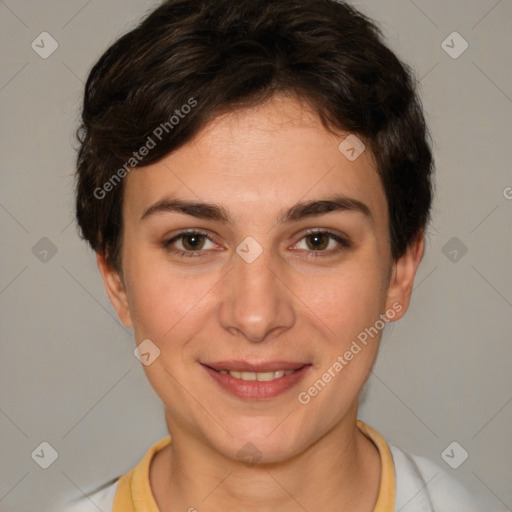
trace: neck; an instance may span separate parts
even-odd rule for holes
[[[168,425],[173,441],[154,457],[150,470],[150,481],[153,494],[160,512],[171,512],[182,510],[219,512],[228,509],[255,512],[274,510],[284,512],[303,510],[344,510],[373,511],[380,487],[381,465],[377,447],[355,426],[357,407],[353,413],[303,452],[283,462],[250,466],[223,456],[177,425]]]

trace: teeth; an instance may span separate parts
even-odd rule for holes
[[[232,377],[246,381],[257,381],[266,382],[274,380],[282,377],[286,375],[289,375],[295,372],[295,370],[284,370],[265,372],[245,372],[235,371],[219,370],[219,373],[223,374],[227,374],[229,373]]]
[[[274,374],[277,372],[260,372],[256,374],[256,380],[259,381],[271,381],[275,378],[276,378]]]

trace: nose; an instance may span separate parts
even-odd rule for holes
[[[219,320],[222,327],[233,335],[253,343],[259,343],[277,336],[283,333],[292,327],[295,321],[295,314],[293,306],[293,294],[286,284],[286,263],[279,264],[269,251],[265,250],[252,262],[247,261],[236,253],[233,256],[233,267],[226,277],[223,298],[219,311]]]

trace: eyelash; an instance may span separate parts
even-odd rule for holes
[[[326,257],[332,256],[348,248],[352,247],[352,244],[346,239],[328,230],[313,229],[306,231],[299,241],[300,241],[309,236],[317,234],[324,234],[339,243],[339,247],[328,251],[324,250],[311,250],[307,251],[306,258]],[[213,242],[206,232],[199,230],[192,230],[188,231],[184,231],[163,243],[163,247],[169,252],[185,257],[196,257],[201,256],[200,252],[206,252],[202,250],[194,251],[186,251],[172,247],[173,243],[187,236],[194,235],[202,235],[212,242]]]

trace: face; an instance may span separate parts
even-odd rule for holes
[[[355,421],[358,395],[375,361],[385,316],[396,321],[407,309],[413,278],[423,252],[421,237],[397,262],[391,256],[386,198],[369,149],[351,162],[338,147],[349,133],[332,134],[326,131],[318,118],[294,99],[282,96],[258,107],[226,114],[213,121],[195,139],[157,163],[134,170],[126,177],[123,210],[123,281],[98,255],[98,263],[110,298],[124,324],[133,327],[137,344],[149,339],[150,354],[161,353],[143,369],[165,407],[167,421],[172,437],[197,442],[234,461],[248,441],[258,448],[263,462],[281,461],[305,451],[329,432]]]

